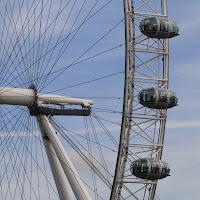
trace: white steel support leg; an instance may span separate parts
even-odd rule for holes
[[[70,188],[66,177],[61,165],[54,149],[51,143],[48,139],[43,139],[46,151],[51,168],[52,172],[56,185],[60,199],[61,200],[73,200],[73,198],[72,193]],[[42,132],[42,135],[45,136],[44,134],[44,130],[43,132],[42,127],[40,127]]]
[[[37,119],[40,125],[40,127],[48,137],[57,155],[61,165],[70,184],[75,195],[77,200],[91,200],[91,199],[78,174],[73,165],[66,152],[58,138],[51,124],[46,116],[42,114],[37,116]]]

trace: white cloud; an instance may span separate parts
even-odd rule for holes
[[[179,67],[177,67],[180,74],[188,76],[186,77],[189,78],[194,79],[194,75],[195,77],[200,75],[200,69],[199,71],[200,65],[200,59],[197,60],[192,62],[190,61],[189,60],[186,64],[185,62],[183,63],[178,63]]]
[[[13,132],[5,133],[1,133],[0,132],[1,138],[16,137],[22,137],[29,136],[33,136],[36,137],[34,136],[39,137],[37,136],[41,134],[41,133],[36,131],[32,132],[28,131],[29,132]]]
[[[105,126],[106,128],[109,132],[112,131],[116,131],[120,130],[120,126],[118,125],[109,125],[107,126],[108,125]],[[81,128],[81,129],[74,130],[73,132],[77,133],[78,134],[85,134],[86,132],[85,128]],[[100,127],[95,127],[95,131],[99,133],[105,132],[102,127],[98,126]],[[93,132],[93,129],[91,128],[88,129],[89,132]]]
[[[191,18],[188,18],[187,14],[186,16],[187,18],[182,21],[181,24],[181,29],[182,29],[181,31],[185,33],[190,32],[191,34],[191,30],[195,30],[199,29],[200,31],[199,26],[200,20],[199,15],[199,13],[197,17],[195,14],[195,16],[191,21]],[[184,25],[187,24],[187,26]]]
[[[175,145],[171,145],[170,148],[165,149],[163,159],[167,161],[171,168],[171,176],[165,179],[159,181],[158,189],[157,192],[160,199],[165,200],[174,199],[179,200],[198,199],[199,183],[200,175],[198,172],[200,163],[200,159],[199,154],[200,148],[199,144],[200,136],[199,134],[193,135],[189,135],[181,139],[183,140],[177,139],[181,136],[174,136],[172,140],[177,141]]]
[[[175,120],[167,121],[167,128],[183,128],[196,127],[200,127],[200,119],[192,119],[188,120]]]

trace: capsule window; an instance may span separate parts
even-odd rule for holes
[[[144,30],[145,21],[143,21],[145,20],[141,21],[139,27],[141,32],[145,31]]]
[[[148,163],[146,159],[138,159],[138,160],[132,163],[130,169],[133,174],[135,173],[139,173],[140,175],[140,173],[147,174],[148,172],[149,166],[148,168]]]
[[[149,100],[150,102],[150,98],[149,93],[151,92],[147,91],[144,91],[144,96],[143,97],[144,101],[148,102]]]
[[[149,18],[142,20],[139,26],[140,27],[140,31],[157,31],[157,26],[158,28],[157,21],[157,20],[154,16],[154,18]]]
[[[169,175],[170,171],[169,165],[165,162],[161,161],[161,174],[164,175]]]
[[[168,32],[169,28],[169,24],[168,21],[164,21],[164,20],[160,22],[160,31],[163,31]]]
[[[151,29],[151,23],[149,19],[146,19],[144,22],[144,31],[150,31]]]
[[[153,89],[146,90],[142,90],[139,94],[138,98],[139,102],[156,102],[156,96],[155,89],[151,88]]]
[[[166,167],[167,165],[166,169],[166,173],[168,176],[170,172],[170,168],[168,164],[166,162]]]
[[[149,170],[148,163],[146,162],[142,162],[141,167],[141,173],[148,173],[148,168]]]
[[[157,23],[157,19],[154,17],[155,18],[151,18],[151,28],[150,26],[151,31],[157,31],[157,25],[158,27]]]
[[[159,102],[167,102],[167,98],[168,94],[166,91],[163,91],[159,93]]]
[[[141,167],[142,163],[138,161],[137,162],[133,162],[131,166],[131,169],[132,173],[140,173],[141,171]]]
[[[174,33],[178,34],[179,30],[178,26],[177,25],[174,21],[171,21],[171,25],[170,29],[171,33]]]
[[[175,93],[170,91],[169,92],[169,104],[176,105],[177,105],[178,98],[177,97]]]
[[[135,168],[135,172],[138,173],[142,172],[141,171],[141,162],[138,162]]]
[[[162,161],[161,165],[162,169],[161,170],[161,174],[166,174],[167,172],[167,167],[166,163],[163,163]]]
[[[152,89],[150,90],[149,91],[150,100],[149,98],[150,102],[156,102],[156,96],[157,98],[155,91],[155,89]]]
[[[151,173],[159,174],[160,172],[160,166],[158,162],[153,162],[151,166]]]

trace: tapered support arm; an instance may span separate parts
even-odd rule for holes
[[[66,152],[58,138],[53,128],[46,115],[40,114],[42,115],[38,115],[37,118],[38,121],[42,132],[46,134],[52,144],[53,147],[57,155],[61,165],[70,184],[75,196],[77,200],[91,200],[91,199],[77,172],[74,167]]]
[[[13,88],[4,87],[0,87],[0,104],[15,105],[27,106],[30,107],[34,105],[34,103],[45,104],[64,105],[80,105],[86,107],[88,107],[93,104],[93,101],[89,100],[82,99],[76,98],[72,98],[64,96],[57,95],[43,94],[36,94],[36,93],[33,89]]]
[[[43,136],[43,140],[46,151],[51,168],[51,169],[55,182],[58,192],[60,200],[73,200],[73,198],[72,193],[70,188],[66,177],[61,165],[54,149],[50,141],[46,138],[46,140]],[[44,133],[41,134],[44,136]],[[41,128],[42,130],[42,127]]]

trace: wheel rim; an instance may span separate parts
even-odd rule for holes
[[[2,2],[1,21],[3,21],[1,36],[1,87],[10,87],[29,88],[31,84],[35,85],[38,93],[51,93],[93,99],[98,102],[92,109],[92,115],[88,117],[51,117],[51,121],[63,144],[68,152],[84,183],[93,199],[104,199],[109,197],[111,188],[113,173],[112,168],[117,152],[118,134],[120,127],[121,102],[123,98],[118,91],[123,73],[123,58],[120,54],[124,46],[123,36],[120,41],[117,36],[123,25],[123,17],[119,15],[118,20],[111,18],[103,27],[99,27],[95,24],[103,20],[110,14],[109,9],[113,8],[113,1],[103,2],[96,1],[92,2],[72,0],[68,1],[27,1],[23,0],[16,2]],[[1,172],[1,199],[59,199],[44,149],[42,139],[35,117],[29,115],[29,110],[25,107],[1,105]],[[113,84],[108,83],[113,79]],[[103,58],[105,54],[107,59]]]
[[[97,1],[91,5],[86,1],[80,2],[76,0],[65,2],[61,0],[55,3],[51,0],[41,1],[26,1],[22,0],[17,3],[2,2],[1,18],[3,22],[1,36],[1,50],[2,54],[1,65],[1,86],[18,87],[28,88],[31,84],[35,84],[39,92],[49,93],[53,92],[58,93],[62,92],[68,96],[91,97],[90,89],[93,93],[92,99],[96,99],[98,106],[92,106],[92,117],[81,119],[67,119],[67,127],[63,118],[52,117],[51,122],[62,137],[62,141],[70,153],[73,161],[79,169],[81,176],[93,199],[108,199],[112,190],[111,199],[136,198],[134,199],[147,198],[154,199],[157,182],[139,180],[144,186],[138,186],[138,179],[133,178],[128,171],[130,162],[145,155],[161,159],[164,139],[166,116],[166,110],[159,111],[152,109],[140,108],[135,98],[140,89],[144,89],[152,80],[156,86],[160,86],[164,83],[163,87],[168,88],[168,41],[146,39],[136,31],[132,23],[131,6],[134,6],[134,20],[136,24],[145,16],[137,11],[146,6],[154,13],[158,7],[155,2],[155,11],[151,4],[132,5],[130,1],[125,1],[125,11],[126,21],[129,25],[126,31],[129,44],[127,48],[125,86],[125,95],[122,125],[121,138],[125,138],[126,143],[121,139],[120,152],[117,158],[119,134],[120,122],[121,108],[119,104],[123,98],[119,95],[116,87],[122,89],[121,76],[124,72],[123,68],[119,67],[121,50],[124,45],[123,41],[118,42],[118,37],[114,38],[116,33],[120,34],[123,24],[123,19],[116,20],[112,19],[108,20],[108,28],[100,32],[96,26],[95,31],[90,29],[100,19],[97,15],[104,9],[106,16],[100,15],[105,20],[114,4],[111,0],[104,3]],[[2,184],[6,185],[6,191],[1,186],[1,193],[2,199],[13,199],[17,198],[32,199],[59,199],[51,176],[45,161],[45,156],[37,123],[30,115],[27,108],[7,106],[1,105],[2,156],[1,160],[3,172],[0,179]],[[92,61],[102,55],[110,56],[110,52],[118,53],[115,63],[105,58],[106,62],[95,62],[95,73]],[[116,171],[120,170],[115,176],[113,184],[114,170],[114,162],[116,158],[122,165],[117,164]],[[88,36],[85,27],[89,28],[90,32],[94,31],[93,35],[95,39],[87,40]],[[86,166],[78,162],[77,155],[88,164],[86,172],[84,173]],[[161,1],[163,12],[166,16],[166,1]],[[140,57],[141,53],[159,55],[152,57]],[[146,142],[138,148],[143,139],[152,144],[150,149]],[[41,186],[44,181],[47,192],[43,193]],[[139,136],[139,140],[133,144],[129,141]],[[156,72],[150,65],[157,62]],[[77,123],[84,127],[84,137],[83,130],[77,128]],[[109,80],[116,77],[121,77],[114,80],[112,86]],[[137,38],[136,46],[132,45],[136,43],[129,38]],[[87,63],[76,69],[79,73],[73,69],[83,63]],[[119,117],[108,116],[112,113],[114,115],[118,113]],[[164,65],[160,64],[162,57],[164,58]],[[90,76],[86,81],[82,75]],[[146,128],[139,125],[147,123]],[[73,42],[77,48],[71,48]],[[101,111],[108,115],[100,115]],[[79,146],[73,145],[75,140]],[[107,123],[108,128],[107,129],[103,122]],[[109,103],[101,101],[107,99]],[[132,130],[133,125],[138,128]],[[131,89],[134,82],[134,91]],[[114,22],[111,27],[109,22]],[[149,49],[143,49],[142,45]],[[117,71],[113,68],[117,65]],[[72,130],[78,130],[77,134]],[[131,182],[127,177],[131,176]],[[138,53],[136,58],[134,52]],[[133,112],[140,110],[137,114]],[[110,123],[116,125],[111,127]],[[105,46],[101,45],[102,40]],[[82,30],[81,35],[78,30]],[[164,48],[164,53],[160,47]],[[99,67],[104,68],[99,71]],[[71,130],[67,128],[71,125]],[[136,70],[131,67],[135,66]],[[111,166],[107,166],[106,162]]]

